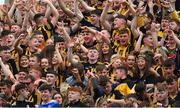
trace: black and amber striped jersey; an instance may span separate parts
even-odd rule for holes
[[[36,90],[34,90],[31,94],[28,99],[29,101],[36,105],[40,105],[41,101],[41,95],[40,91]]]
[[[44,37],[44,39],[45,41],[51,38],[53,33],[54,26],[53,25],[49,20],[45,25],[41,26],[37,26],[34,30],[35,31],[41,31]]]

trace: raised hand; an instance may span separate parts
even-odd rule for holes
[[[31,10],[33,7],[32,1],[30,0],[26,2],[25,11],[27,11],[27,12]]]
[[[171,31],[169,29],[165,29],[163,35],[165,38],[169,35],[169,31]]]
[[[160,25],[158,24],[152,23],[151,26],[151,31],[154,32],[158,32],[160,28]]]
[[[63,20],[62,22],[58,22],[56,26],[57,26],[58,30],[58,31],[63,32],[65,29]]]
[[[166,1],[162,1],[164,2],[161,2],[161,5],[166,8],[170,8],[171,7],[171,3]]]
[[[74,42],[72,41],[66,44],[68,48],[71,48],[75,46]]]
[[[152,58],[156,61],[159,60],[162,56],[163,55],[159,53],[155,53],[154,57]]]
[[[28,31],[26,32],[30,35],[31,34],[33,30],[31,26],[29,26],[26,31]]]
[[[26,38],[26,35],[24,34],[20,34],[18,38],[19,39],[21,40]]]
[[[20,5],[21,4],[21,0],[15,0],[13,4],[16,6]]]

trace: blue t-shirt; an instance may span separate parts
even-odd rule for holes
[[[57,101],[53,100],[51,100],[51,101],[45,104],[38,105],[40,106],[37,108],[50,108],[61,107],[61,106]]]

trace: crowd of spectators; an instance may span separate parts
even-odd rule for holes
[[[43,108],[66,107],[158,107],[180,107],[180,16],[180,0],[10,0],[10,2],[0,6],[0,107],[32,107]]]

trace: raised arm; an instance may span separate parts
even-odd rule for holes
[[[79,61],[75,59],[73,59],[73,51],[74,43],[70,42],[68,44],[67,42],[68,52],[68,61],[70,61],[70,63],[74,64],[72,65],[77,65]]]
[[[143,34],[142,31],[141,33],[139,29],[138,31],[140,35],[136,44],[135,49],[136,52],[139,52],[141,47],[141,43],[143,38]]]
[[[64,13],[71,17],[74,17],[74,13],[70,10],[67,8],[66,7],[64,2],[62,1],[64,0],[58,0],[59,5],[61,9],[62,9]]]
[[[8,17],[10,20],[14,22],[15,21],[11,18],[15,15],[15,13],[19,14],[17,16],[17,23],[20,24],[22,23],[22,17],[20,11],[17,10],[17,6],[21,4],[20,1],[15,0],[8,13]]]
[[[53,12],[53,17],[51,18],[51,22],[55,27],[57,23],[59,18],[59,14],[58,11],[54,6],[50,0],[40,0],[41,2],[48,3],[46,4],[50,7],[52,14]]]
[[[15,10],[17,6],[17,5],[21,4],[15,0],[8,13],[9,18],[12,18]]]
[[[64,37],[67,43],[69,43],[71,39],[67,31],[64,26],[64,23],[62,21],[61,26],[62,24],[61,28],[62,26],[62,31],[64,35]]]
[[[92,11],[96,9],[94,7],[90,7],[84,0],[79,0],[79,1],[84,8],[88,11]]]
[[[51,8],[49,7],[48,6],[45,13],[45,17],[48,18],[50,17],[51,13]]]
[[[151,73],[157,77],[159,77],[160,76],[156,70],[155,70],[151,67],[149,70]]]
[[[157,38],[158,34],[158,30],[157,32],[158,28],[158,25],[154,23],[151,24],[151,28],[152,38],[156,49],[158,46],[158,40]]]
[[[5,76],[9,78],[14,82],[16,81],[10,69],[8,68],[7,67],[3,62],[0,56],[0,65],[2,69],[3,73],[4,71]]]
[[[26,12],[25,14],[25,18],[24,18],[22,26],[21,31],[25,31],[27,29],[28,21],[30,13],[31,12]]]
[[[153,0],[147,0],[147,3],[150,9],[149,12],[153,15],[154,15],[153,11],[153,7],[154,5],[152,1]]]
[[[129,11],[133,14],[131,15],[136,15],[136,11],[133,6],[133,4],[128,2],[129,1],[125,1],[125,2],[127,5],[129,9]]]
[[[62,69],[65,69],[65,65],[63,61],[63,59],[59,51],[58,47],[55,47],[55,49],[59,63]]]
[[[170,30],[166,29],[163,33],[163,37],[161,39],[158,43],[158,46],[163,46],[166,38],[168,34],[168,31]]]
[[[88,53],[88,49],[83,45],[84,41],[82,40],[81,36],[80,36],[76,39],[75,44],[77,47],[80,47],[80,49],[83,49],[81,50],[87,54]]]
[[[107,12],[111,4],[111,2],[107,1],[109,2],[106,2],[105,6],[100,18],[100,21],[102,25],[106,30],[111,31],[112,28],[110,23],[106,20]]]
[[[140,34],[139,33],[137,29],[137,20],[138,16],[136,15],[131,22],[131,30],[135,40],[136,39],[137,39]]]
[[[72,32],[76,32],[80,27],[80,23],[78,22],[72,26],[71,29]]]
[[[20,54],[23,54],[23,50],[19,45],[20,41],[26,37],[24,36],[26,35],[22,34],[15,40],[14,45],[14,47],[16,51]]]
[[[79,10],[78,5],[78,0],[75,0],[74,5],[74,9],[75,15],[79,20],[80,22],[84,17],[81,11]]]
[[[173,38],[177,44],[179,47],[180,45],[180,41],[173,31],[171,29],[171,33]]]
[[[100,32],[90,27],[85,26],[84,29],[87,29],[94,34],[96,35],[94,35],[96,39],[98,42],[102,42],[102,41],[107,43],[110,44],[110,38],[109,40],[110,36],[107,30],[103,30]],[[106,34],[103,33],[108,33]],[[102,33],[102,31],[103,31],[103,32]],[[108,35],[109,35],[109,36],[108,37]]]

